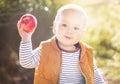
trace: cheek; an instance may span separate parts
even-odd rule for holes
[[[75,38],[78,40],[80,40],[82,36],[82,33],[79,33],[75,35]]]
[[[53,33],[56,34],[57,34],[59,30],[58,31],[59,27],[58,24],[54,24],[53,27]]]
[[[54,28],[55,34],[60,34],[64,31],[61,30],[63,29],[58,26],[57,26]]]
[[[56,30],[56,35],[61,35],[62,33],[62,32],[58,27]]]

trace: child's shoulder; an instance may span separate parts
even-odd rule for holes
[[[85,48],[89,50],[93,50],[92,46],[91,46],[87,43],[85,42],[79,42],[82,43],[82,44]]]
[[[88,56],[94,56],[92,55],[93,53],[93,48],[85,42],[82,42],[82,51],[87,53],[91,55]]]
[[[49,40],[42,41],[41,40],[40,45],[49,45],[51,41],[51,39],[47,39]]]
[[[52,44],[55,44],[55,38],[54,37],[47,40],[43,41],[41,41],[40,46],[48,46]]]

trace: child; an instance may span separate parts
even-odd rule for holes
[[[26,68],[35,68],[34,83],[35,84],[104,84],[104,83],[103,79],[98,70],[96,66],[94,65],[93,60],[92,51],[91,47],[80,41],[81,38],[84,31],[87,19],[86,12],[85,14],[84,10],[77,5],[72,4],[68,4],[60,8],[57,12],[53,25],[53,30],[54,36],[48,40],[46,41],[41,42],[39,47],[34,50],[32,50],[32,46],[31,37],[33,33],[28,33],[24,31],[23,32],[24,25],[20,26],[19,23],[17,24],[19,33],[21,37],[20,49],[19,53],[20,59],[20,65]]]

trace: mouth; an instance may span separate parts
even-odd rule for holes
[[[69,39],[73,39],[69,36],[64,36],[65,38],[71,40]]]

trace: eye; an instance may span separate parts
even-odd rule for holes
[[[63,27],[67,27],[67,24],[62,24]]]
[[[74,27],[74,30],[79,30],[81,28],[77,27]]]

